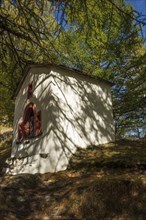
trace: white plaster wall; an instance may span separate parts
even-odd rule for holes
[[[73,152],[76,150],[76,147],[86,147],[89,145],[94,144],[94,145],[107,143],[113,141],[114,141],[114,128],[112,107],[111,92],[110,86],[102,82],[100,82],[94,79],[83,77],[76,73],[72,73],[61,71],[58,73],[57,69],[51,72],[53,82],[52,86],[54,102],[54,109],[55,109],[53,118],[58,118],[53,125],[53,130],[60,143],[63,142],[66,148],[70,148]]]
[[[35,69],[36,68],[29,70],[29,73],[26,78],[18,95],[15,102],[15,106],[14,127],[14,133],[13,142],[12,157],[16,156],[17,157],[25,156],[27,154],[35,154],[40,151],[40,147],[39,145],[41,141],[40,137],[32,139],[30,139],[30,144],[24,144],[24,141],[21,145],[16,145],[16,143],[18,136],[18,125],[22,120],[25,107],[31,102],[35,103],[38,111],[40,110],[43,111],[43,114],[47,114],[46,110],[49,108],[49,103],[47,99],[46,101],[46,92],[48,95],[48,100],[51,96],[51,77],[49,74],[50,71],[46,68],[41,68]],[[29,99],[27,99],[27,95],[28,87],[29,82],[33,82],[33,96]],[[42,130],[46,130],[50,128],[48,127],[46,128],[45,117],[43,117],[42,120]],[[45,141],[46,137],[42,140]]]
[[[84,148],[92,144],[97,145],[114,141],[114,127],[112,113],[112,104],[111,99],[110,86],[102,82],[81,76],[76,73],[73,73],[53,68],[52,71],[48,68],[31,68],[16,99],[14,125],[14,137],[13,142],[12,157],[20,158],[15,165],[13,173],[37,173],[54,172],[66,169],[71,155],[79,147]],[[17,131],[18,124],[22,119],[25,107],[29,102],[35,102],[37,109],[42,111],[42,129],[43,133],[39,137],[30,139],[28,144],[25,144],[25,140],[22,144],[16,145],[17,137],[18,136]],[[33,81],[34,91],[33,96],[29,101],[27,98],[27,93],[28,83]],[[45,154],[46,158],[42,158],[41,154]]]

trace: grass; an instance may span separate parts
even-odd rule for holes
[[[116,172],[118,168],[123,170],[128,169],[145,169],[146,167],[146,141],[142,140],[140,141],[124,140],[120,140],[115,143],[108,144],[99,146],[90,146],[87,150],[81,149],[78,150],[75,157],[72,157],[70,167],[72,169],[81,169],[85,167],[90,169],[94,168],[94,167],[105,170],[111,170],[116,168]]]
[[[33,175],[29,174],[13,176],[4,176],[0,178],[0,183],[1,187],[0,192],[0,219],[4,220],[23,219],[21,220],[38,219],[40,220],[45,219],[65,219],[102,220],[106,219],[121,220],[145,220],[146,218],[146,141],[119,140],[114,143],[97,146],[91,146],[86,149],[79,149],[70,161],[70,165],[66,171],[62,171],[55,174],[47,173],[42,175],[38,174]],[[0,157],[4,157],[1,153]]]

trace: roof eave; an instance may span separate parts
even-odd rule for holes
[[[22,78],[18,86],[13,98],[15,99],[17,96],[25,79],[26,78],[28,73],[31,68],[38,67],[49,67],[60,68],[66,70],[67,70],[78,73],[80,75],[85,76],[90,78],[95,79],[99,81],[107,84],[111,87],[115,84],[105,79],[98,77],[99,76],[90,75],[76,69],[70,68],[62,65],[58,65],[51,63],[29,63],[25,65]]]

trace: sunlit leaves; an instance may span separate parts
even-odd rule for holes
[[[144,95],[146,78],[145,80],[145,65],[146,57],[142,36],[140,36],[141,24],[137,19],[133,10],[130,4],[126,5],[123,0],[111,1],[113,0],[72,0],[68,1],[46,0],[12,0],[14,1],[4,0],[0,10],[0,32],[1,36],[0,41],[0,64],[1,68],[0,73],[1,81],[0,90],[8,97],[5,97],[6,103],[10,103],[10,97],[12,97],[20,80],[23,68],[28,61],[39,62],[51,62],[76,68],[88,74],[93,74],[110,80],[114,82],[113,92],[114,114],[116,125],[116,130],[118,134],[123,134],[136,126],[144,127],[144,120],[145,100]],[[0,102],[0,108],[4,103]]]

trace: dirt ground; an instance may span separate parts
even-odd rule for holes
[[[96,146],[90,146],[87,150],[79,149],[70,161],[70,165],[66,171],[59,172],[54,174],[48,173],[42,175],[38,174],[33,175],[27,174],[13,176],[1,175],[0,180],[0,220],[14,220],[19,219],[23,220],[36,219],[43,220],[52,219],[77,219],[90,220],[117,219],[146,220],[146,141],[120,140],[113,143]],[[0,146],[1,151],[0,155],[1,161],[5,157],[9,155],[10,151],[9,147],[10,141]],[[4,145],[8,147],[4,151]]]

